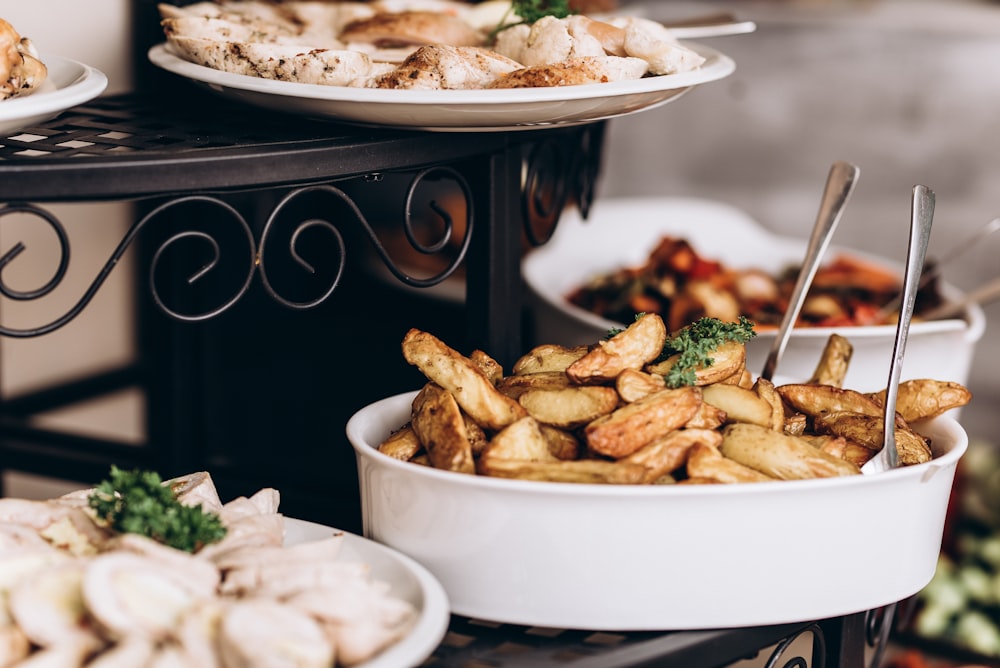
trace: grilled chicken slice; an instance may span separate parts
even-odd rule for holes
[[[90,631],[83,596],[82,584],[88,561],[84,559],[69,559],[60,564],[39,570],[22,579],[10,590],[8,605],[11,617],[34,645],[44,648],[73,645],[88,651],[96,650],[103,645],[102,641]]]
[[[626,55],[641,58],[647,61],[650,73],[656,75],[666,75],[690,71],[698,68],[705,62],[705,58],[696,52],[680,44],[669,30],[658,22],[638,17],[618,17],[608,22],[624,30],[623,47]]]
[[[47,79],[47,69],[30,40],[21,36],[8,21],[0,19],[0,100],[27,94],[39,88]]]
[[[564,19],[559,19],[553,16],[544,16],[530,25],[522,24],[499,32],[494,48],[497,52],[519,62],[528,67],[563,62],[590,56],[604,56],[608,54],[596,27],[597,22],[583,16],[577,16]],[[603,24],[615,32],[617,28]],[[605,36],[606,41],[612,41]]]
[[[260,668],[328,668],[334,664],[335,652],[320,626],[312,617],[293,607],[268,599],[246,599],[233,604],[223,613],[220,629],[220,654],[224,668],[241,668],[251,665]]]
[[[485,37],[462,19],[454,15],[427,11],[378,12],[369,18],[348,23],[337,37],[345,43],[366,43],[381,47],[414,46],[433,44],[442,44],[454,46],[477,46],[483,44]]]
[[[444,45],[428,45],[418,49],[397,68],[374,79],[370,87],[396,89],[478,89],[486,87],[498,78],[521,67],[517,62],[482,47],[459,47]]]
[[[219,513],[223,505],[211,476],[208,472],[202,471],[168,480],[164,484],[170,487],[181,504],[189,506],[200,506],[206,512]]]
[[[514,88],[563,86],[602,83],[639,79],[646,74],[648,66],[644,60],[638,58],[609,56],[588,56],[567,61],[524,68],[510,73],[499,78],[487,87],[492,88]]]

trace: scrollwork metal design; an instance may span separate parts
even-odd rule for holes
[[[887,648],[889,637],[893,629],[897,604],[891,604],[880,608],[869,610],[865,615],[865,636],[866,644],[874,649],[869,665],[873,668],[880,666],[884,654]]]
[[[310,216],[296,225],[289,238],[287,251],[293,264],[309,274],[316,274],[316,267],[301,254],[302,237],[309,230],[320,229],[329,233],[336,249],[332,255],[333,263],[332,277],[317,296],[305,300],[282,295],[269,273],[268,262],[281,247],[275,245],[277,221],[293,202],[308,195],[318,194],[333,197],[346,206],[353,222],[361,227],[382,263],[400,281],[410,286],[427,287],[438,284],[453,274],[464,259],[470,244],[473,228],[472,196],[468,183],[458,171],[445,167],[434,167],[415,172],[406,191],[402,225],[408,242],[420,253],[438,253],[451,243],[457,231],[451,212],[433,200],[426,203],[442,225],[441,236],[429,243],[421,241],[414,228],[414,210],[419,186],[426,178],[442,178],[459,185],[467,210],[466,230],[455,255],[444,269],[430,276],[418,277],[411,275],[397,264],[381,242],[375,229],[352,198],[343,190],[331,185],[317,185],[290,190],[270,213],[261,233],[259,248],[250,224],[234,206],[215,196],[193,195],[172,199],[153,208],[129,229],[78,301],[63,315],[44,325],[22,329],[0,326],[0,335],[15,338],[27,338],[46,334],[62,327],[77,317],[88,305],[141,232],[155,220],[182,205],[192,204],[217,210],[216,216],[198,218],[217,225],[223,220],[234,224],[246,254],[245,271],[234,291],[217,306],[193,313],[184,313],[168,304],[158,285],[157,271],[169,249],[180,243],[198,242],[208,249],[209,259],[186,277],[187,284],[193,285],[219,268],[223,250],[215,235],[201,230],[187,229],[174,233],[159,243],[153,253],[148,271],[150,291],[157,307],[171,319],[188,322],[203,321],[217,316],[230,309],[249,291],[255,271],[259,271],[263,287],[270,297],[287,308],[299,310],[312,308],[326,301],[338,287],[346,262],[346,242],[337,224],[318,216]],[[27,247],[20,241],[0,257],[0,293],[13,300],[34,300],[48,295],[63,281],[69,265],[70,245],[65,226],[49,211],[27,203],[11,203],[0,208],[0,218],[15,214],[23,214],[41,220],[55,232],[60,248],[59,261],[52,278],[38,289],[17,291],[4,280],[3,273]]]
[[[806,668],[811,664],[805,657],[799,656],[790,657],[786,660],[785,655],[793,644],[800,638],[808,634],[812,635],[814,663],[811,668],[823,668],[824,659],[826,655],[825,638],[821,628],[817,625],[813,624],[801,630],[797,633],[787,637],[778,643],[765,664],[764,668],[778,668],[780,661],[781,668]],[[817,666],[815,662],[820,662]]]

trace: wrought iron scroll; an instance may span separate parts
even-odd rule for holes
[[[533,144],[532,149],[524,161],[522,169],[522,213],[527,241],[535,248],[548,242],[555,230],[563,210],[572,202],[576,203],[584,220],[588,217],[595,196],[600,170],[605,124],[598,123],[586,126],[580,133],[571,135],[575,142],[568,142],[558,136]]]
[[[826,653],[825,638],[821,628],[817,625],[813,624],[801,630],[797,633],[787,637],[778,643],[765,664],[764,668],[778,668],[780,663],[781,668],[806,668],[810,665],[814,668],[824,668]],[[786,659],[785,655],[793,644],[806,634],[811,634],[813,641],[812,662],[801,656],[795,656]]]
[[[81,297],[66,313],[44,325],[23,329],[0,326],[0,335],[15,338],[27,338],[48,334],[73,320],[87,307],[139,234],[155,220],[178,206],[191,203],[217,209],[220,214],[210,217],[213,224],[227,221],[236,225],[241,247],[245,241],[246,269],[234,293],[217,306],[195,313],[183,313],[167,304],[157,285],[156,272],[168,249],[180,242],[200,242],[209,248],[210,258],[185,279],[191,286],[217,268],[223,251],[217,238],[208,232],[191,229],[176,232],[161,242],[153,253],[149,269],[149,284],[154,303],[166,316],[180,321],[193,322],[211,319],[230,309],[249,291],[255,271],[259,270],[262,285],[269,296],[287,308],[299,310],[312,308],[326,301],[337,288],[346,262],[346,246],[343,235],[335,222],[316,216],[299,222],[291,234],[287,250],[294,264],[311,274],[317,272],[299,251],[303,233],[316,228],[328,231],[337,249],[331,256],[335,264],[330,281],[316,298],[305,300],[292,299],[281,294],[269,275],[267,259],[284,250],[276,241],[275,224],[281,214],[295,201],[307,195],[319,193],[334,197],[347,206],[354,223],[359,225],[382,263],[401,282],[414,287],[428,287],[439,283],[452,275],[465,258],[473,232],[473,205],[470,186],[460,173],[448,167],[435,167],[416,172],[406,190],[402,224],[406,237],[415,250],[428,254],[440,252],[455,236],[455,221],[446,209],[431,201],[426,205],[441,219],[442,236],[429,243],[420,241],[414,229],[414,209],[418,186],[428,177],[445,178],[460,186],[467,210],[466,230],[455,255],[445,268],[430,276],[418,277],[410,275],[395,262],[380,240],[373,226],[347,192],[330,185],[309,186],[293,190],[284,196],[269,215],[262,231],[259,246],[245,217],[230,204],[217,197],[205,195],[192,195],[170,200],[155,207],[132,225]],[[39,288],[25,291],[13,289],[4,279],[4,272],[27,247],[20,241],[0,257],[0,294],[21,301],[39,299],[51,293],[65,278],[70,259],[69,239],[64,224],[49,211],[28,203],[13,203],[0,207],[0,219],[15,214],[24,214],[41,220],[55,231],[60,248],[59,261],[52,278]]]
[[[869,663],[870,668],[877,668],[881,665],[882,659],[888,644],[889,638],[894,627],[894,622],[897,604],[891,604],[884,607],[867,611],[865,618],[865,639],[868,646],[874,648],[874,652]]]

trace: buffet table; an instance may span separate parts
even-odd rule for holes
[[[525,132],[482,134],[448,142],[434,134],[348,128],[238,109],[207,97],[192,109],[140,96],[105,97],[4,140],[0,155],[0,220],[14,214],[51,227],[64,246],[52,283],[27,293],[2,286],[9,298],[42,299],[60,280],[70,253],[64,225],[46,206],[54,202],[125,201],[134,204],[135,221],[78,303],[63,316],[23,331],[0,326],[0,335],[21,338],[42,336],[72,321],[87,305],[125,252],[138,252],[140,359],[133,365],[5,401],[0,412],[0,459],[5,469],[73,479],[99,480],[111,465],[152,467],[168,475],[211,469],[222,495],[235,496],[259,484],[281,488],[284,512],[357,531],[357,494],[353,456],[343,437],[343,423],[356,406],[414,385],[396,350],[402,329],[427,321],[462,335],[465,345],[483,347],[507,365],[522,351],[519,263],[523,243],[543,244],[564,206],[588,209],[599,169],[603,124]],[[860,613],[840,618],[754,628],[688,632],[609,633],[527,628],[455,617],[431,665],[725,665],[767,649],[787,665],[800,665],[787,655],[792,640],[811,635],[811,666],[862,666],[866,647],[879,644],[881,615]],[[468,197],[467,241],[444,270],[417,280],[393,262],[370,221],[387,217],[408,228],[425,183],[452,182]],[[130,385],[142,387],[148,400],[148,442],[138,446],[32,427],[31,416]],[[464,304],[418,299],[414,290],[450,280],[461,265],[467,278]],[[390,286],[366,273],[372,258],[353,245],[360,239],[408,289]],[[377,189],[401,178],[407,195],[403,209],[383,208],[390,194]],[[307,280],[286,282],[277,270],[290,255],[298,258]],[[300,237],[318,229],[326,235],[310,239],[308,245],[329,244],[320,257],[300,250]],[[209,298],[190,287],[214,270],[231,280],[207,281]],[[348,387],[319,372],[327,369],[358,378]],[[203,248],[171,256],[173,246],[193,242]],[[198,224],[224,220],[232,230],[198,229]],[[22,248],[17,244],[2,260],[13,262]],[[222,264],[231,247],[241,262]],[[270,424],[259,411],[272,411],[277,422]],[[272,407],[290,398],[284,415]],[[344,327],[344,318],[366,321]],[[337,351],[326,363],[321,351]],[[292,231],[276,232],[284,220]]]

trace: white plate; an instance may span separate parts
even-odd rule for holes
[[[420,613],[417,622],[406,637],[370,660],[355,666],[355,668],[390,668],[419,665],[432,654],[446,633],[450,619],[449,603],[441,584],[423,567],[408,557],[390,548],[345,531],[345,539],[339,555],[341,560],[363,562],[370,565],[373,577],[388,584],[395,595],[413,604]],[[339,530],[321,524],[285,518],[285,543],[292,544],[322,539]]]
[[[107,88],[108,80],[105,74],[94,68],[75,61],[58,57],[42,55],[42,59],[48,69],[48,77],[46,82],[32,94],[0,101],[0,133],[8,134],[50,119],[75,106],[86,102],[100,95]]]
[[[197,82],[226,97],[269,109],[361,125],[440,131],[502,131],[582,124],[650,109],[674,100],[694,86],[724,78],[735,70],[734,60],[713,49],[688,43],[707,60],[698,70],[679,74],[644,78],[639,80],[574,86],[504,90],[454,90],[436,91],[371,89],[294,83],[228,73],[189,62],[178,56],[165,43],[152,47],[147,55],[154,65]]]

